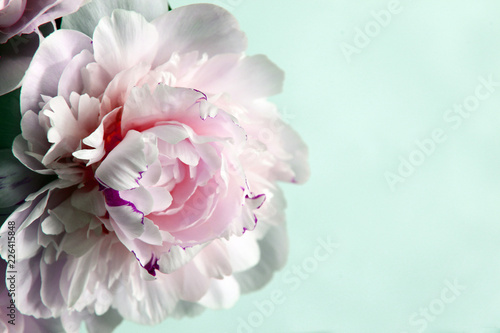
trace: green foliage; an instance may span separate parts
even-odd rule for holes
[[[13,140],[17,135],[21,133],[20,124],[21,119],[20,106],[20,88],[10,93],[0,96],[0,113],[2,121],[0,121],[0,149],[11,149]]]

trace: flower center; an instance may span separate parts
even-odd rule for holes
[[[104,141],[106,154],[108,153],[118,145],[123,139],[123,137],[121,131],[121,126],[122,112],[121,110],[116,114],[115,119],[116,120],[112,122],[106,130]]]

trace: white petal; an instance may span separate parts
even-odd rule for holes
[[[88,165],[98,162],[105,155],[104,140],[104,129],[114,122],[115,122],[119,109],[116,109],[105,115],[97,129],[88,136],[81,141],[85,144],[95,149],[83,149],[73,152],[73,156],[80,159],[84,160],[88,160],[87,166]]]
[[[197,166],[200,159],[199,155],[196,151],[191,142],[187,141],[182,141],[175,144],[163,143],[162,145],[160,141],[159,149],[162,155],[164,155],[173,159],[177,158],[185,164],[193,166]]]
[[[294,179],[283,179],[283,177],[279,177],[280,173],[277,173],[279,180],[301,184],[306,182],[309,178],[310,172],[308,161],[308,148],[302,140],[297,132],[289,126],[285,124],[284,128],[281,134],[284,150],[291,153],[292,158],[286,162],[292,170],[294,174]]]
[[[71,204],[71,197],[66,200],[51,210],[50,209],[50,213],[54,215],[60,221],[64,224],[67,233],[71,233],[79,229],[89,225],[92,220],[93,215],[77,209]]]
[[[238,272],[246,270],[258,264],[261,255],[259,246],[256,239],[253,237],[252,233],[246,233],[239,237],[231,237],[226,243],[232,267],[235,272]]]
[[[150,219],[146,218],[144,218],[144,231],[141,235],[139,239],[144,242],[153,245],[162,245],[162,236],[159,230],[158,226],[155,225]]]
[[[139,186],[138,181],[140,178],[140,172],[147,171],[146,157],[144,151],[144,143],[141,132],[133,131],[129,131],[125,137],[108,155],[102,162],[95,172],[96,177],[103,185],[120,191],[135,188]]]
[[[83,81],[81,71],[86,65],[94,61],[94,58],[92,53],[85,48],[81,53],[78,54],[69,62],[61,75],[58,85],[58,96],[63,96],[69,103],[69,97],[72,92],[82,93],[83,87]]]
[[[60,222],[58,218],[52,215],[50,215],[42,221],[41,226],[43,232],[48,235],[57,235],[64,231],[64,225]]]
[[[106,88],[102,97],[101,110],[101,115],[103,116],[117,108],[123,108],[133,88],[139,85],[139,81],[150,71],[151,65],[143,62],[141,62],[133,67],[123,71],[115,75],[106,87]],[[124,132],[125,128],[122,123],[122,132]]]
[[[38,50],[34,56],[29,68],[26,73],[24,84],[21,93],[21,111],[23,115],[27,110],[39,111],[38,103],[42,101],[41,94],[53,97],[57,95],[59,81],[65,68],[72,59],[83,50],[86,49],[92,52],[92,42],[90,38],[79,32],[67,30],[58,30],[47,37],[41,44]]]
[[[79,257],[86,254],[98,242],[99,238],[93,233],[88,233],[88,230],[85,228],[81,228],[71,233],[64,233],[61,241],[59,246],[57,256],[59,257],[62,253],[66,253],[74,256]]]
[[[240,290],[239,285],[233,277],[227,277],[221,280],[213,279],[212,278],[208,292],[197,302],[206,307],[213,309],[220,309],[222,308],[227,309],[233,307],[239,298],[240,294]]]
[[[42,287],[40,291],[42,301],[52,312],[52,316],[57,317],[61,315],[62,311],[66,310],[67,306],[62,296],[61,292],[59,288],[59,282],[63,268],[66,263],[65,260],[56,261],[51,265],[46,264],[43,260],[40,263],[40,268]]]
[[[203,98],[203,94],[192,89],[171,87],[164,84],[159,84],[152,93],[147,85],[132,88],[129,96],[125,104],[122,119],[122,127],[124,131],[141,127],[151,128],[156,122],[163,121],[175,120],[178,118],[185,118],[187,110],[191,108],[200,98]]]
[[[162,172],[162,167],[159,160],[155,160],[152,164],[148,165],[148,169],[142,174],[142,178],[139,180],[139,184],[145,186],[152,186],[156,184],[159,180],[161,176]]]
[[[272,227],[268,232],[264,239],[260,240],[259,244],[261,256],[259,263],[250,269],[243,272],[235,273],[234,276],[240,285],[242,293],[253,291],[262,287],[271,279],[275,271],[281,269],[285,265],[288,253],[288,241],[286,231],[283,225],[279,227]]]
[[[208,277],[220,279],[231,274],[232,272],[232,268],[230,263],[228,250],[225,245],[221,240],[215,240],[208,244],[194,259],[194,263],[200,271],[202,273]]]
[[[112,76],[137,64],[142,62],[151,64],[157,52],[158,33],[155,27],[147,22],[144,17],[137,13],[118,9],[113,11],[111,18],[105,17],[101,20],[97,26],[93,36],[96,62],[99,64]]]
[[[86,188],[78,189],[74,191],[71,197],[71,205],[80,210],[94,215],[95,216],[104,216],[106,212],[104,197],[101,191],[99,191],[97,186],[90,191]]]
[[[158,0],[154,1],[146,0],[93,0],[81,8],[75,13],[64,17],[62,21],[62,28],[76,30],[80,31],[91,37],[100,19],[105,16],[111,16],[114,9],[123,9],[136,12],[144,16],[146,20],[150,21],[168,11],[168,1],[164,0]]]
[[[164,141],[174,145],[187,138],[191,135],[187,130],[186,127],[179,124],[170,124],[168,125],[164,125],[156,126],[147,130],[147,132],[153,133],[159,138]]]
[[[120,191],[120,197],[124,200],[128,201],[134,204],[138,210],[142,212],[144,215],[148,215],[152,211],[154,199],[148,190],[143,187],[138,187],[133,189],[122,191]]]
[[[230,54],[228,55],[225,54],[216,56],[208,61],[191,80],[197,84],[197,88],[208,93],[218,93],[222,91],[228,93],[233,99],[245,101],[250,101],[258,98],[271,96],[281,92],[284,78],[284,72],[273,63],[264,55],[249,56],[237,61],[237,55]],[[180,80],[179,84],[184,83]]]
[[[39,255],[27,260],[16,260],[16,268],[17,272],[16,279],[16,296],[15,300],[17,309],[24,314],[39,317],[47,317],[51,316],[51,312],[42,302],[40,293],[41,289],[40,264],[41,253]]]
[[[156,212],[160,212],[166,210],[171,204],[173,199],[171,194],[170,193],[166,188],[162,187],[153,187],[148,189],[153,199],[153,204],[152,211]]]
[[[27,154],[31,151],[27,141],[23,138],[21,134],[14,139],[13,146],[13,153],[16,158],[20,161],[27,167],[32,170],[38,173],[48,175],[55,174],[54,170],[50,170],[45,167],[41,162],[42,157],[40,154],[40,159],[38,159],[33,156],[35,154]]]
[[[86,93],[92,96],[97,97],[101,96],[104,92],[107,86],[111,80],[111,76],[97,63],[89,63],[86,67],[81,69],[81,75],[83,84],[83,88],[82,93]]]
[[[107,210],[109,213],[112,220],[116,225],[116,227],[114,226],[115,231],[118,232],[117,227],[122,232],[127,239],[134,239],[142,235],[144,231],[144,223],[143,225],[144,215],[140,212],[138,212],[135,208],[128,205],[116,206],[111,206],[107,205]]]
[[[61,278],[69,281],[69,289],[67,294],[63,293],[63,295],[69,307],[72,308],[77,302],[84,292],[90,276],[89,272],[92,272],[96,266],[99,252],[97,249],[91,249],[85,254],[64,267]]]
[[[76,312],[77,311],[64,311],[61,316],[61,321],[63,325],[63,327],[66,333],[79,333],[80,331],[80,327],[82,322],[82,318],[81,314]]]
[[[206,53],[210,56],[220,53],[239,53],[246,49],[247,41],[244,33],[240,31],[238,22],[230,13],[220,7],[208,4],[198,4],[176,8],[152,22],[162,34],[160,35],[159,50],[162,50],[155,59],[154,66],[160,65],[168,61],[174,52],[181,54],[199,50],[199,54]]]
[[[168,253],[163,254],[160,258],[158,262],[159,267],[161,272],[167,274],[172,273],[192,260],[192,258],[202,250],[203,246],[199,245],[191,247],[183,248],[179,246],[172,246]]]

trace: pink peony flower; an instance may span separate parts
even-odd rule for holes
[[[19,86],[28,67],[34,53],[38,47],[40,38],[43,38],[38,29],[42,25],[63,16],[75,12],[86,0],[0,0],[0,95],[5,94],[15,89]]]
[[[40,25],[55,20],[55,19],[74,12],[78,10],[85,0],[0,0],[0,44],[4,43],[10,38],[16,35],[34,33]]]
[[[205,308],[225,308],[233,305],[241,293],[261,288],[283,264],[288,253],[284,215],[285,201],[276,181],[302,183],[308,178],[307,149],[297,134],[282,120],[278,111],[266,98],[281,91],[283,72],[264,56],[245,56],[246,39],[234,18],[223,9],[212,5],[193,5],[175,9],[149,22],[136,12],[117,10],[99,22],[91,38],[78,31],[58,30],[43,41],[27,72],[21,93],[22,135],[16,138],[13,149],[17,158],[29,168],[41,174],[56,175],[57,179],[26,198],[26,202],[8,218],[15,223],[17,244],[19,293],[15,301],[20,312],[39,318],[60,317],[66,332],[76,332],[83,319],[93,332],[97,323],[109,322],[109,330],[119,323],[119,317],[145,324],[156,324],[170,316],[193,315]],[[0,231],[0,254],[7,259],[6,223]]]

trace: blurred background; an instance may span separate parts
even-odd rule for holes
[[[249,54],[265,54],[287,72],[283,94],[272,98],[289,122],[302,136],[310,148],[311,180],[302,186],[284,184],[288,205],[287,213],[290,244],[288,265],[263,290],[243,296],[233,309],[218,311],[207,310],[197,318],[171,319],[147,331],[184,333],[199,332],[271,333],[278,332],[308,333],[317,332],[446,332],[489,333],[500,332],[500,111],[500,2],[491,0],[466,1],[352,0],[221,0],[208,2],[223,6],[236,16],[249,39]],[[145,328],[125,321],[115,332],[122,333],[142,332]],[[171,0],[173,8],[196,1]]]

